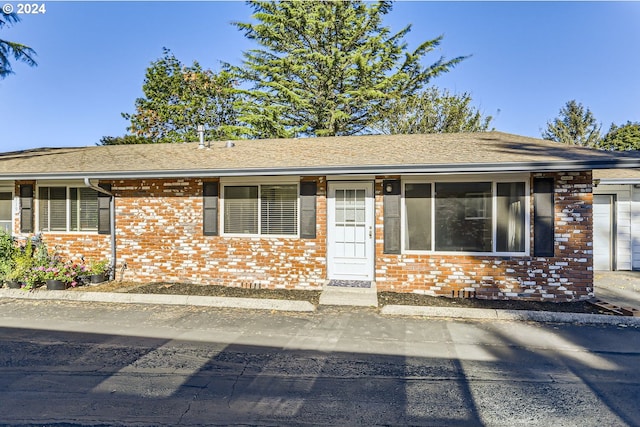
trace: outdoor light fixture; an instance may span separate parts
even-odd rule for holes
[[[399,195],[400,193],[400,180],[396,179],[389,179],[387,180],[383,180],[383,194],[386,195]]]

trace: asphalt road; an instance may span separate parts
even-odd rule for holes
[[[0,425],[102,425],[444,425],[640,426],[640,328],[629,326],[594,326],[524,322],[431,320],[426,318],[381,316],[375,310],[325,307],[314,313],[292,313],[200,307],[13,300],[0,300]]]

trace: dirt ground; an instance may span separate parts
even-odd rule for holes
[[[72,291],[115,292],[150,294],[164,294],[210,296],[255,298],[264,298],[307,301],[318,306],[321,292],[322,291],[289,290],[255,289],[181,283],[139,283],[112,281],[97,285],[83,286],[72,289]],[[483,308],[522,310],[528,310],[601,314],[612,314],[584,301],[567,303],[537,302],[505,300],[462,299],[458,298],[436,297],[410,293],[378,292],[378,301],[380,306],[389,305],[444,306],[450,307]]]

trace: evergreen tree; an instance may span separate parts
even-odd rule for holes
[[[471,106],[471,96],[467,92],[460,95],[450,94],[446,89],[442,91],[435,87],[431,87],[415,95],[392,100],[389,107],[384,116],[373,129],[385,134],[449,133],[462,132],[480,132],[487,131],[493,118],[489,116],[483,116],[479,110]]]
[[[383,0],[375,3],[359,1],[251,1],[254,22],[233,24],[261,47],[245,52],[242,67],[227,66],[249,86],[244,92],[246,99],[242,106],[242,119],[248,126],[252,137],[272,137],[350,135],[365,132],[378,121],[393,101],[415,94],[434,77],[449,70],[465,58],[460,56],[448,61],[441,57],[430,66],[424,66],[421,62],[426,54],[434,50],[442,41],[442,36],[423,42],[413,51],[408,50],[404,37],[411,29],[410,24],[395,34],[382,24],[382,18],[391,11],[391,3]]]
[[[601,138],[600,133],[601,126],[598,124],[593,114],[590,110],[574,100],[570,100],[560,111],[559,117],[547,123],[547,128],[542,134],[542,138],[563,143],[591,147],[597,145]]]
[[[198,140],[197,125],[205,125],[205,139],[210,140],[229,139],[235,136],[237,129],[236,115],[233,105],[237,98],[231,76],[227,71],[216,74],[209,70],[205,70],[195,61],[191,67],[186,67],[165,47],[163,57],[153,62],[147,70],[143,88],[144,97],[136,99],[135,104],[136,112],[132,114],[123,113],[123,117],[130,121],[129,131],[137,138],[100,141],[109,145],[126,141],[133,143],[141,143],[146,140],[152,142],[181,142]]]
[[[139,136],[127,134],[127,135],[117,137],[105,136],[102,137],[97,145],[104,145],[102,146],[111,145],[122,145],[141,144],[145,144],[156,143],[156,141],[151,140],[151,139]]]
[[[33,49],[25,45],[18,43],[0,39],[0,79],[4,78],[10,74],[14,73],[10,62],[11,58],[16,61],[20,61],[25,63],[30,66],[36,66],[37,64],[34,58],[36,54]],[[0,29],[6,26],[7,27],[20,21],[18,15],[14,13],[8,14],[0,13]]]
[[[615,151],[640,150],[640,122],[633,122],[627,121],[627,123],[621,126],[618,126],[614,124],[611,125],[610,129],[603,139],[596,147],[604,150]]]

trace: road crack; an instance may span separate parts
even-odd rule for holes
[[[239,380],[244,374],[248,366],[248,362],[246,362],[242,370],[236,377],[231,389],[231,392],[228,400],[227,403],[228,408],[231,408],[231,402],[234,396],[236,387],[239,381]]]

